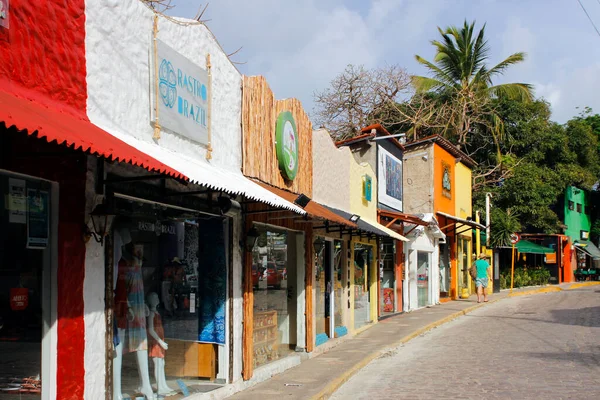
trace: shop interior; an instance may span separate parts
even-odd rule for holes
[[[47,182],[0,174],[1,191],[0,201],[0,280],[0,400],[41,398],[42,356],[42,339],[49,324],[50,309],[44,306],[49,304],[49,281],[51,260],[50,241],[50,186]]]
[[[227,219],[157,204],[116,199],[118,214],[113,225],[114,266],[113,273],[115,327],[113,337],[116,355],[113,361],[113,382],[120,383],[123,396],[147,395],[150,390],[167,399],[182,392],[182,386],[190,393],[206,392],[221,386],[214,382],[220,363],[218,347],[226,344],[226,315],[229,229]]]
[[[354,245],[354,322],[354,329],[360,328],[368,324],[372,321],[370,306],[370,297],[371,277],[370,268],[372,264],[374,255],[373,252],[373,246],[358,243]]]
[[[395,249],[395,240],[388,238],[381,239],[381,248],[380,259],[382,263],[382,269],[380,277],[380,293],[379,297],[380,301],[379,308],[381,317],[382,316],[390,315],[394,313],[396,308],[395,287],[396,282],[395,269],[395,260],[396,256]]]

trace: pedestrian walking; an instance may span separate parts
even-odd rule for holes
[[[489,278],[491,275],[491,269],[490,265],[487,260],[489,258],[487,254],[481,253],[475,263],[476,271],[477,271],[476,280],[477,295],[478,303],[480,303],[483,294],[483,301],[488,303],[487,293],[486,289],[487,289]]]

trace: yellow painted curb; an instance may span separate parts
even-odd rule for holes
[[[548,287],[531,290],[520,292],[516,292],[508,294],[508,297],[512,297],[528,295],[542,293],[558,292],[562,291],[562,288],[555,286],[550,286],[552,287]]]
[[[382,355],[382,351],[377,351],[370,354],[341,375],[328,384],[326,387],[317,394],[311,397],[311,400],[323,400],[329,397],[356,373],[367,365],[372,361]],[[460,316],[465,315],[482,306],[485,304],[481,303],[467,308],[458,312],[452,314],[442,319],[425,326],[395,342],[391,344],[388,348],[395,348],[423,334]],[[498,301],[497,299],[495,300],[490,300],[488,304]]]
[[[569,286],[568,289],[569,290],[585,287],[592,286],[600,285],[600,282],[596,282],[598,281],[594,282],[586,282],[576,283]]]

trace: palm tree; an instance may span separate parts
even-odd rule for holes
[[[416,60],[427,68],[433,77],[412,76],[412,83],[418,93],[434,93],[440,107],[446,107],[443,113],[447,121],[444,134],[456,136],[458,143],[462,145],[466,144],[469,135],[478,123],[486,125],[491,129],[498,151],[499,147],[498,139],[502,134],[502,122],[490,105],[490,100],[501,97],[526,101],[533,99],[533,90],[531,85],[522,83],[493,84],[493,78],[503,74],[507,68],[525,60],[526,54],[521,52],[513,54],[490,69],[486,66],[489,56],[489,47],[485,38],[485,24],[476,36],[474,36],[474,22],[469,24],[465,21],[462,29],[452,26],[444,30],[437,28],[443,39],[431,42],[437,48],[433,64],[416,54]]]

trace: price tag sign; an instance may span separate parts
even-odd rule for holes
[[[29,293],[28,288],[10,288],[10,306],[13,311],[20,311],[25,310],[28,306],[28,295]]]

